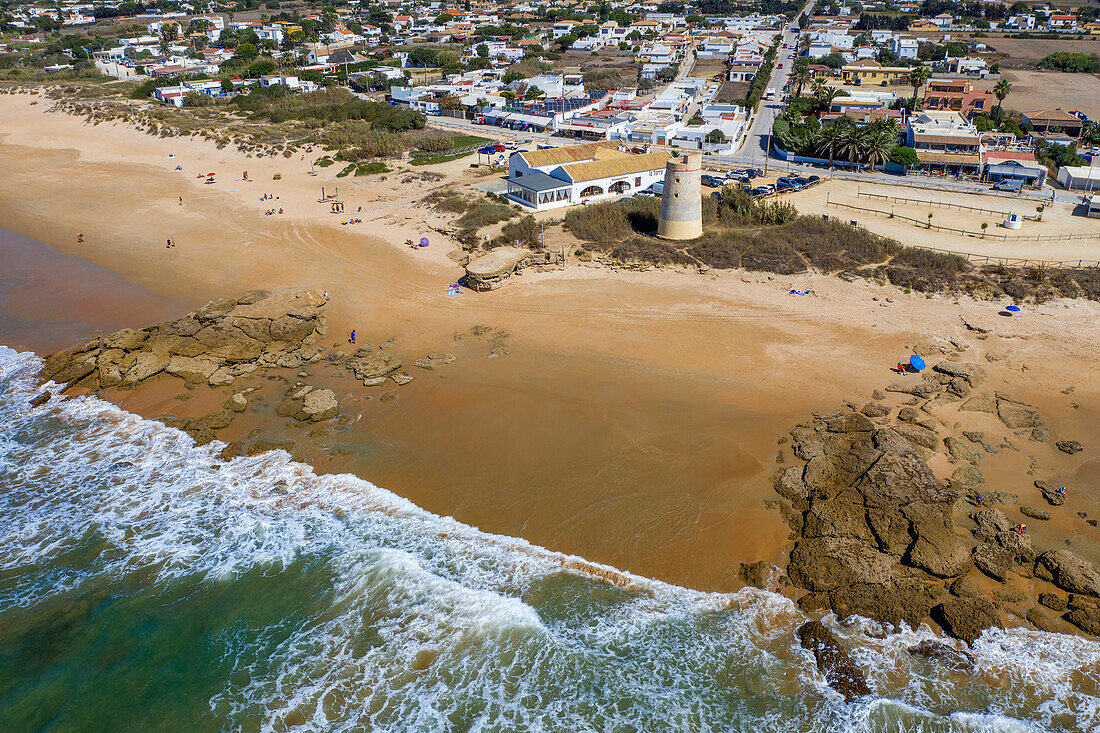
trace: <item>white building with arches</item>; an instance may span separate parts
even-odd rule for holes
[[[664,179],[665,165],[671,156],[663,151],[636,154],[628,151],[617,141],[601,141],[592,143],[514,153],[509,159],[508,198],[537,211],[632,195]]]

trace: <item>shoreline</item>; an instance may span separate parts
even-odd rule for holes
[[[1097,416],[1097,386],[1089,378],[1091,304],[1048,303],[1018,321],[997,318],[989,304],[905,295],[892,288],[813,275],[784,278],[749,273],[615,272],[585,268],[524,275],[500,292],[449,299],[444,290],[458,271],[435,239],[425,258],[398,245],[432,213],[406,211],[404,194],[378,182],[287,173],[287,160],[259,161],[199,141],[155,138],[120,128],[107,129],[28,107],[0,118],[0,160],[21,160],[26,170],[0,185],[0,208],[10,229],[97,263],[155,294],[190,306],[257,287],[281,290],[314,287],[332,291],[330,342],[351,328],[377,343],[393,336],[409,363],[424,351],[454,348],[453,335],[479,323],[508,331],[511,354],[491,360],[471,349],[446,373],[422,375],[385,404],[361,387],[350,394],[360,418],[346,440],[369,455],[346,459],[357,474],[430,510],[497,534],[517,535],[547,548],[704,591],[738,588],[737,563],[776,559],[787,542],[788,527],[768,508],[776,439],[811,412],[831,409],[889,383],[889,357],[924,335],[967,333],[959,318],[988,325],[998,349],[1013,355],[990,364],[994,373],[1025,399],[1042,403],[1043,414],[1077,435]],[[186,167],[274,172],[282,167],[283,181],[256,183],[253,190],[274,189],[288,213],[283,219],[262,216],[263,202],[239,203],[226,176],[214,187],[172,179],[169,152]],[[358,201],[388,207],[357,230],[333,224],[308,193],[322,183],[339,185]],[[122,406],[145,416],[163,410],[165,399],[140,391],[120,398]],[[473,455],[510,476],[479,492],[494,472],[467,474]],[[48,139],[73,139],[82,131],[80,151],[48,149]],[[1070,409],[1057,391],[1075,384],[1080,410]],[[814,298],[790,298],[785,291],[795,285],[819,292]],[[174,251],[160,245],[165,229],[180,240]],[[609,477],[600,496],[591,496],[602,470]],[[70,236],[77,229],[90,235],[82,248]],[[156,318],[137,318],[130,326],[146,326]]]

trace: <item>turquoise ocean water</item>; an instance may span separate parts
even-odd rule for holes
[[[882,634],[873,624],[831,625],[868,673],[875,695],[847,706],[830,690],[792,633],[805,618],[789,600],[761,590],[706,594],[624,574],[440,518],[354,475],[319,476],[281,452],[222,462],[218,445],[195,447],[186,435],[92,397],[56,399],[31,411],[38,357],[0,347],[0,731],[1100,731],[1100,645],[1086,639],[1018,630],[987,632],[973,650],[977,668],[969,674],[911,655],[905,649],[934,634],[926,628]]]

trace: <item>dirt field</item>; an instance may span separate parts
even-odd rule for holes
[[[1024,71],[1004,71],[1004,75],[1012,84],[1012,91],[1005,101],[1006,108],[1025,111],[1047,108],[1060,108],[1067,111],[1073,109],[1082,111],[1092,119],[1100,118],[1100,78],[1093,75],[1056,72]]]
[[[726,65],[722,60],[706,59],[696,61],[688,75],[688,77],[709,79],[717,74],[721,74],[725,77]]]
[[[1087,40],[1035,39],[1021,39],[1000,37],[976,38],[997,52],[1001,66],[1007,68],[1030,68],[1047,55],[1059,52],[1098,54],[1100,50],[1100,37],[1093,37]]]
[[[751,84],[747,82],[727,82],[723,82],[715,98],[716,102],[737,102],[746,98],[750,88]]]

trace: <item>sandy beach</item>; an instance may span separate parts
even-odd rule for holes
[[[689,587],[719,591],[737,588],[739,563],[775,559],[787,543],[789,528],[769,506],[778,439],[810,414],[857,402],[896,379],[890,370],[915,340],[933,336],[960,338],[987,367],[989,380],[1039,408],[1050,428],[1064,435],[1091,436],[1100,420],[1095,348],[1097,305],[1081,301],[1028,306],[1024,318],[1000,318],[997,304],[902,293],[895,288],[814,275],[786,277],[740,272],[614,271],[572,263],[565,271],[525,274],[497,292],[448,296],[446,287],[463,272],[446,255],[455,248],[437,215],[416,202],[436,185],[400,170],[382,177],[337,179],[335,166],[310,175],[308,159],[256,159],[197,140],[152,137],[118,125],[89,126],[25,95],[0,96],[0,211],[4,229],[56,248],[49,256],[20,249],[28,265],[9,288],[20,300],[4,309],[6,344],[45,353],[72,344],[75,330],[147,325],[215,298],[257,288],[276,290],[316,288],[330,292],[329,337],[337,345],[353,327],[362,341],[396,340],[394,348],[410,361],[431,350],[453,351],[457,363],[385,392],[334,380],[349,426],[311,440],[305,427],[266,426],[290,436],[319,471],[351,471],[434,512],[496,533],[521,536],[539,545]],[[221,392],[182,402],[166,387],[111,396],[139,415],[198,416]],[[1050,466],[1082,492],[1082,511],[1100,513],[1100,462],[1087,451]],[[483,342],[453,337],[479,323],[508,332],[509,354],[491,360]],[[100,290],[62,298],[72,280],[85,277],[81,259],[103,268]],[[321,187],[339,186],[346,213],[335,216],[318,200]],[[437,169],[458,184],[475,182],[461,160]],[[1010,491],[1030,483],[1030,478],[1007,471],[996,478]],[[424,236],[433,240],[427,249],[411,251],[402,242]],[[962,321],[989,329],[979,341]],[[787,295],[791,288],[812,290],[807,298]],[[358,226],[339,223],[352,215],[364,219]],[[215,172],[211,185],[198,174]],[[285,214],[264,216],[273,205]]]

